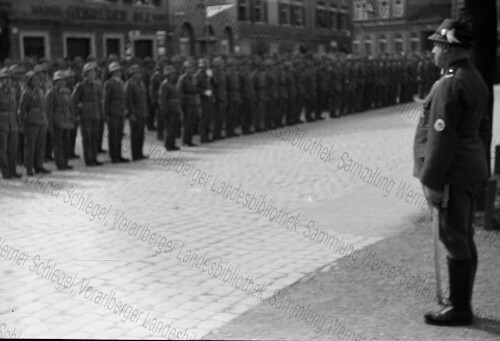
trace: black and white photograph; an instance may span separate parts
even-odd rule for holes
[[[0,0],[0,339],[277,340],[362,341],[500,341],[500,23],[500,0]]]

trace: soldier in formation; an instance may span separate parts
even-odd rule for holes
[[[194,137],[199,133],[199,142],[203,144],[218,140],[265,131],[291,125],[331,118],[411,101],[415,94],[422,98],[426,96],[438,74],[429,53],[404,56],[383,55],[377,58],[361,58],[351,55],[318,56],[298,54],[294,55],[262,55],[258,56],[220,55],[210,58],[194,59],[176,55],[169,59],[122,60],[113,54],[107,61],[86,60],[78,57],[74,61],[58,60],[52,63],[46,60],[26,60],[20,63],[7,62],[0,69],[0,165],[4,179],[19,176],[16,166],[23,163],[28,175],[51,172],[43,164],[54,156],[57,170],[70,170],[69,160],[80,158],[75,150],[75,141],[80,130],[85,164],[89,167],[99,166],[98,154],[104,152],[102,145],[106,130],[110,161],[116,164],[130,161],[122,155],[124,132],[130,129],[130,146],[132,161],[139,161],[147,158],[143,151],[146,128],[156,132],[156,138],[163,141],[168,152],[178,150],[177,138],[181,138],[182,146],[195,147]]]

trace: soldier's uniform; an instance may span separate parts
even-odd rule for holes
[[[304,69],[302,65],[301,61],[297,61],[295,64],[293,73],[295,78],[295,82],[297,91],[296,101],[295,116],[295,122],[299,123],[303,123],[302,118],[302,114],[304,110],[305,104],[306,88],[304,82]]]
[[[239,73],[240,77],[240,86],[241,96],[242,102],[240,110],[242,114],[242,130],[243,134],[250,134],[252,131],[252,126],[255,120],[255,102],[256,98],[252,75],[250,73],[247,66],[245,65],[242,71]]]
[[[264,127],[266,115],[267,103],[269,94],[267,92],[267,85],[266,72],[261,66],[253,75],[253,81],[255,89],[256,95],[256,110],[255,131],[259,132],[264,130]]]
[[[131,146],[132,158],[134,161],[138,161],[147,158],[143,153],[143,149],[145,137],[145,128],[149,113],[148,108],[148,92],[146,86],[140,77],[138,80],[134,75],[136,73],[141,73],[143,69],[138,65],[132,65],[129,69],[131,77],[127,82],[125,86],[126,105],[131,128]]]
[[[305,116],[307,123],[315,120],[314,114],[315,114],[317,102],[317,93],[318,95],[317,86],[316,71],[310,63],[304,75],[304,81],[306,93],[305,96]]]
[[[151,106],[149,118],[148,123],[148,127],[154,127],[154,122],[156,117],[157,140],[163,140],[163,134],[164,130],[163,123],[163,116],[158,114],[159,106],[159,89],[161,84],[163,80],[162,70],[160,65],[156,66],[152,75],[149,81],[149,95]]]
[[[176,127],[181,119],[181,108],[180,93],[176,83],[177,80],[175,75],[176,71],[172,65],[166,68],[166,78],[162,83],[160,87],[159,99],[160,111],[166,126],[165,147],[168,151],[178,150],[179,148],[175,146],[176,138]]]
[[[122,157],[122,141],[123,137],[126,111],[126,106],[125,87],[122,78],[118,76],[111,76],[104,84],[103,107],[103,114],[105,119],[108,123],[109,136],[108,137],[109,153],[112,163],[117,163],[130,161],[127,159]],[[114,62],[109,65],[109,73],[112,74],[123,69],[117,62]]]
[[[228,104],[227,109],[226,132],[226,137],[234,137],[239,135],[235,131],[236,126],[237,128],[238,120],[239,110],[241,103],[240,86],[240,82],[237,70],[236,71],[237,61],[234,59],[229,59],[228,62],[229,71],[226,76],[227,86],[227,94]]]
[[[42,166],[45,158],[45,147],[48,122],[43,102],[45,98],[41,87],[34,87],[31,81],[33,77],[37,77],[34,71],[27,72],[28,85],[21,96],[19,107],[20,119],[20,127],[24,134],[25,138],[24,145],[24,164],[27,170],[28,175],[33,175],[33,166],[36,173],[51,173]]]
[[[275,123],[275,127],[279,127],[283,126],[283,122],[286,115],[287,110],[288,106],[288,91],[286,74],[284,71],[282,66],[280,66],[277,74],[278,80],[279,91],[278,102],[278,114],[277,119]]]
[[[294,112],[296,103],[297,89],[295,79],[293,75],[292,68],[292,64],[289,60],[284,63],[285,67],[285,72],[287,83],[288,102],[287,104],[286,121],[287,125],[292,125],[296,124],[296,117]]]
[[[12,77],[9,68],[0,69],[0,79],[3,79],[4,84],[0,83],[0,167],[3,178],[7,179],[16,177],[17,178],[21,176],[16,172],[17,147],[19,130],[18,126],[16,90],[12,85],[7,83],[6,79],[11,79]]]
[[[208,60],[204,59],[199,59],[199,65],[200,69],[195,73],[195,77],[199,91],[201,102],[200,136],[200,142],[203,143],[212,142],[208,135],[213,118],[213,113],[214,97],[212,81],[212,71],[208,67]]]
[[[427,135],[425,142],[425,154],[421,171],[417,173],[426,193],[426,197],[437,205],[437,197],[431,195],[448,191],[447,208],[439,207],[439,236],[448,251],[448,263],[450,286],[450,305],[438,312],[425,314],[426,323],[441,325],[471,324],[473,319],[471,304],[473,283],[477,265],[477,251],[475,246],[473,222],[475,209],[475,195],[479,186],[488,176],[486,155],[479,134],[480,125],[488,101],[488,89],[481,76],[467,58],[455,57],[452,50],[443,58],[443,45],[447,44],[468,49],[473,39],[471,25],[447,19],[429,39],[440,44],[435,47],[435,52],[439,53],[438,62],[450,61],[445,67],[443,76],[431,91]]]
[[[193,134],[194,134],[196,118],[199,114],[201,109],[201,103],[198,86],[194,74],[190,74],[186,71],[180,78],[178,82],[178,86],[181,98],[181,104],[184,117],[183,122],[184,129],[183,140],[183,144],[187,146],[196,146],[192,141]],[[194,62],[190,61],[185,61],[185,68],[188,69],[194,68]]]
[[[67,164],[70,156],[70,132],[74,125],[74,116],[70,107],[71,105],[71,91],[65,86],[60,87],[55,85],[49,90],[45,96],[45,106],[47,114],[49,129],[52,133],[54,156],[56,165],[59,170],[68,170],[73,168]],[[66,78],[66,74],[62,71],[57,71],[54,75],[53,81],[63,80]]]
[[[86,78],[78,83],[75,88],[72,95],[72,104],[76,111],[76,115],[80,118],[82,140],[84,155],[84,159],[87,166],[96,166],[101,164],[97,159],[100,128],[102,117],[101,113],[102,105],[102,92],[101,88],[97,82],[89,78]],[[84,75],[97,67],[95,63],[91,62],[84,65],[83,73]]]
[[[218,140],[222,139],[222,128],[226,121],[227,97],[227,86],[226,75],[222,67],[224,62],[222,58],[216,57],[213,62],[215,68],[212,83],[213,81],[215,103],[214,108],[213,138],[214,140]]]
[[[266,131],[272,129],[276,120],[278,104],[279,90],[279,82],[273,69],[274,64],[272,60],[268,60],[268,68],[266,74],[266,82],[268,97],[265,113],[264,125]],[[301,100],[297,98],[297,103]],[[297,108],[294,109],[297,110]]]

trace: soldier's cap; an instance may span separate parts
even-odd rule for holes
[[[143,71],[142,67],[138,64],[134,64],[130,66],[128,70],[129,73],[132,74],[136,73],[141,72]]]
[[[64,71],[66,75],[67,78],[75,77],[75,74],[73,70],[72,69],[68,69]]]
[[[171,58],[171,62],[174,63],[183,63],[185,61],[185,57],[184,57],[181,55],[175,55]]]
[[[36,73],[46,72],[45,68],[40,64],[36,65],[35,64],[33,71]]]
[[[198,66],[201,67],[205,67],[209,66],[209,62],[208,59],[204,58],[200,58],[198,61]]]
[[[175,66],[169,65],[165,67],[165,74],[168,75],[176,72],[176,68],[174,67]]]
[[[94,62],[88,62],[83,67],[83,71],[82,69],[84,76],[88,71],[95,70],[97,68],[97,64]]]
[[[224,64],[224,59],[221,57],[216,57],[215,59],[214,57],[212,64],[215,66],[220,66]]]
[[[33,77],[37,75],[38,74],[34,71],[32,70],[26,73],[26,82],[29,83]]]
[[[0,69],[0,79],[9,78],[13,77],[12,76],[12,74],[8,67],[3,67],[5,68]]]
[[[185,68],[190,68],[195,67],[195,62],[193,60],[189,59],[184,61],[183,66]]]
[[[116,71],[121,71],[122,69],[122,67],[118,62],[114,61],[116,62],[112,62],[108,67],[109,72],[112,73]]]
[[[53,77],[53,81],[56,81],[68,78],[68,73],[61,70],[59,70],[55,72]]]
[[[17,75],[21,73],[25,73],[25,70],[24,72],[23,68],[16,64],[14,64],[9,67],[9,71],[13,74],[11,75]]]
[[[459,20],[445,19],[442,23],[437,29],[435,33],[429,36],[428,39],[434,42],[463,47],[468,48],[470,47],[475,37],[475,34],[472,27],[472,22],[464,20]]]

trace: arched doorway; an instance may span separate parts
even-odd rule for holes
[[[387,39],[385,35],[381,34],[378,38],[378,53],[383,55],[384,54],[388,52],[387,45]]]
[[[195,52],[195,39],[194,32],[192,26],[188,23],[187,22],[182,25],[181,30],[179,41],[179,44],[180,54],[186,57],[192,56]]]
[[[221,52],[224,54],[230,54],[234,52],[234,37],[232,29],[228,26],[227,25],[224,29],[223,39],[221,42]]]
[[[403,51],[404,53],[404,44],[403,38],[400,34],[396,34],[394,37],[394,52],[397,54],[401,54]]]

